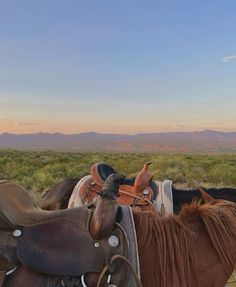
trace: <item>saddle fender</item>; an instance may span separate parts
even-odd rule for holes
[[[109,259],[109,256],[120,254],[128,257],[129,250],[126,235],[120,227],[116,225],[111,235],[117,238],[119,244],[113,247],[109,243],[109,238],[105,238],[101,240],[96,240],[91,237],[90,233],[83,224],[77,223],[69,219],[56,219],[30,226],[23,227],[21,236],[17,240],[17,254],[21,263],[25,266],[39,272],[53,275],[79,277],[84,274],[99,273],[101,272]],[[126,279],[127,274],[122,265],[118,265],[113,275],[113,279],[117,283]],[[121,277],[123,273],[124,278]],[[125,286],[121,284],[120,286]]]

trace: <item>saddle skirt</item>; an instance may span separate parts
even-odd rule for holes
[[[94,240],[87,229],[80,224],[67,219],[56,219],[41,223],[36,225],[22,228],[22,236],[18,237],[17,252],[19,259],[23,265],[39,272],[48,274],[79,277],[86,273],[100,273],[109,260],[109,256],[117,255],[122,255],[128,258],[128,244],[126,236],[122,228],[120,228],[117,224],[110,237],[102,240]],[[127,274],[122,266],[116,266],[116,271],[113,277],[114,284],[117,284],[121,280],[120,276],[126,277]],[[111,236],[117,240],[117,245],[113,244],[113,247],[109,244]]]

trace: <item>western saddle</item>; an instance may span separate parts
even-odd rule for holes
[[[78,277],[85,276],[85,281],[95,274],[100,274],[104,267],[108,265],[109,276],[108,276],[111,286],[125,286],[128,276],[128,270],[124,265],[120,264],[109,266],[110,259],[115,256],[123,256],[128,258],[129,254],[129,243],[126,234],[117,221],[117,213],[119,208],[116,199],[121,178],[113,174],[105,182],[104,187],[100,192],[100,196],[95,205],[88,207],[84,206],[68,209],[52,211],[45,211],[35,206],[26,191],[19,186],[9,181],[0,182],[0,270],[2,270],[0,281],[3,280],[3,274],[13,269],[20,264],[38,272],[52,275]],[[109,189],[112,183],[113,189],[115,185],[115,196],[111,196]],[[117,184],[113,185],[116,180]]]
[[[152,182],[153,175],[148,169],[150,162],[144,164],[142,170],[138,173],[136,177],[128,178],[124,178],[119,188],[119,197],[117,198],[119,205],[128,205],[132,207],[138,207],[144,209],[148,208],[150,204],[156,199],[157,193],[157,189],[156,185]],[[118,174],[110,165],[103,163],[97,163],[91,166],[90,175],[84,177],[80,181],[75,188],[71,196],[68,207],[70,208],[73,207],[78,206],[78,197],[81,202],[81,205],[88,204],[92,203],[94,199],[101,191],[103,185],[108,176],[112,174]]]

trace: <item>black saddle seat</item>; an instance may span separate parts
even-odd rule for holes
[[[109,175],[113,174],[117,174],[117,173],[110,165],[102,163],[100,163],[100,165],[99,163],[97,167],[98,171],[98,172],[103,181],[105,181],[108,177]]]
[[[91,174],[94,180],[101,184],[103,182],[107,179],[109,175],[114,174],[118,174],[116,170],[111,167],[110,165],[103,163],[95,163],[91,168]],[[124,185],[128,185],[133,186],[135,181],[135,177],[131,177],[129,178],[124,178],[124,179],[121,184]]]

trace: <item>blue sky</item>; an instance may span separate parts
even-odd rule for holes
[[[216,1],[189,1],[185,0],[171,1],[95,0],[91,1],[69,0],[0,0],[0,132],[6,131],[20,133],[36,132],[40,131],[72,133],[88,131],[134,133],[143,132],[195,130],[203,129],[236,130],[236,38],[235,34],[236,20],[235,14],[236,4],[235,0]]]

